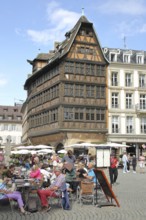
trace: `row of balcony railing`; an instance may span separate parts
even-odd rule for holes
[[[117,81],[112,81],[111,85],[114,86],[119,86],[119,82]],[[132,87],[133,85],[133,83],[131,82],[126,82],[125,85],[127,87]],[[138,87],[141,88],[146,88],[146,84],[144,83],[140,83]]]
[[[127,130],[126,128],[126,133],[134,133],[135,131],[135,129],[133,128],[128,128]],[[120,131],[121,133],[120,128],[115,128],[117,129],[112,129],[112,133],[120,133]]]
[[[137,113],[137,111],[142,112],[146,112],[146,103],[145,105],[143,104],[138,104],[134,105],[126,105],[126,109],[131,109],[136,110]],[[111,108],[118,109],[120,105],[118,104],[112,104]]]
[[[128,129],[126,129],[126,134],[134,134],[135,133],[135,129],[133,127],[132,129],[130,128]],[[118,133],[116,134],[121,133],[121,129],[119,128],[115,129],[112,129],[112,133]],[[144,129],[142,130],[141,131],[142,134],[146,134],[146,129]]]

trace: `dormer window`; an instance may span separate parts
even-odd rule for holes
[[[130,55],[128,54],[124,54],[123,57],[123,62],[128,63],[130,63]]]
[[[143,55],[137,55],[136,60],[137,63],[139,64],[143,64],[144,62],[143,63],[144,59]]]
[[[110,53],[110,61],[113,62],[117,62],[117,54],[115,53]]]

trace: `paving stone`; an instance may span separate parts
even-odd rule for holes
[[[106,206],[101,208],[88,204],[80,205],[77,201],[73,202],[71,211],[65,211],[60,208],[54,206],[49,213],[39,213],[39,212],[31,214],[31,216],[21,216],[17,210],[12,214],[8,206],[4,207],[0,207],[0,220],[28,220],[26,219],[33,220],[98,220],[96,219],[103,220],[142,220],[146,219],[146,173],[142,174],[138,173],[134,174],[132,172],[124,174],[120,168],[118,179],[119,184],[114,186],[113,185],[113,190],[120,204],[120,208],[111,206]],[[98,193],[100,200],[98,197],[98,202],[105,200],[105,197],[100,195],[101,192]],[[108,170],[104,170],[108,178]]]

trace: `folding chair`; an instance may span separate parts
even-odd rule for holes
[[[72,199],[70,190],[69,189],[65,189],[64,191],[59,190],[54,192],[58,195],[55,197],[54,198],[53,193],[52,191],[52,196],[49,196],[49,202],[50,206],[57,205],[63,209],[68,210],[72,209],[71,208],[71,203]]]
[[[95,204],[94,199],[94,184],[93,182],[89,182],[81,181],[79,195],[79,203],[82,204],[83,204],[84,201],[88,202],[92,202],[93,206]]]
[[[4,194],[5,198],[1,199],[0,200],[0,206],[7,205],[9,205],[11,209],[12,214],[13,212],[13,202],[16,201],[7,197],[7,194]]]
[[[54,195],[53,197],[54,191],[52,191],[52,195],[50,195],[48,199],[49,201],[50,206],[54,206],[57,205],[59,207],[63,208],[62,203],[62,191],[60,190],[54,192],[58,195],[54,197]]]

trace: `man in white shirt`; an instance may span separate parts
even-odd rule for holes
[[[127,170],[127,161],[128,163],[127,153],[125,151],[122,157],[123,167],[123,173],[129,172]]]

